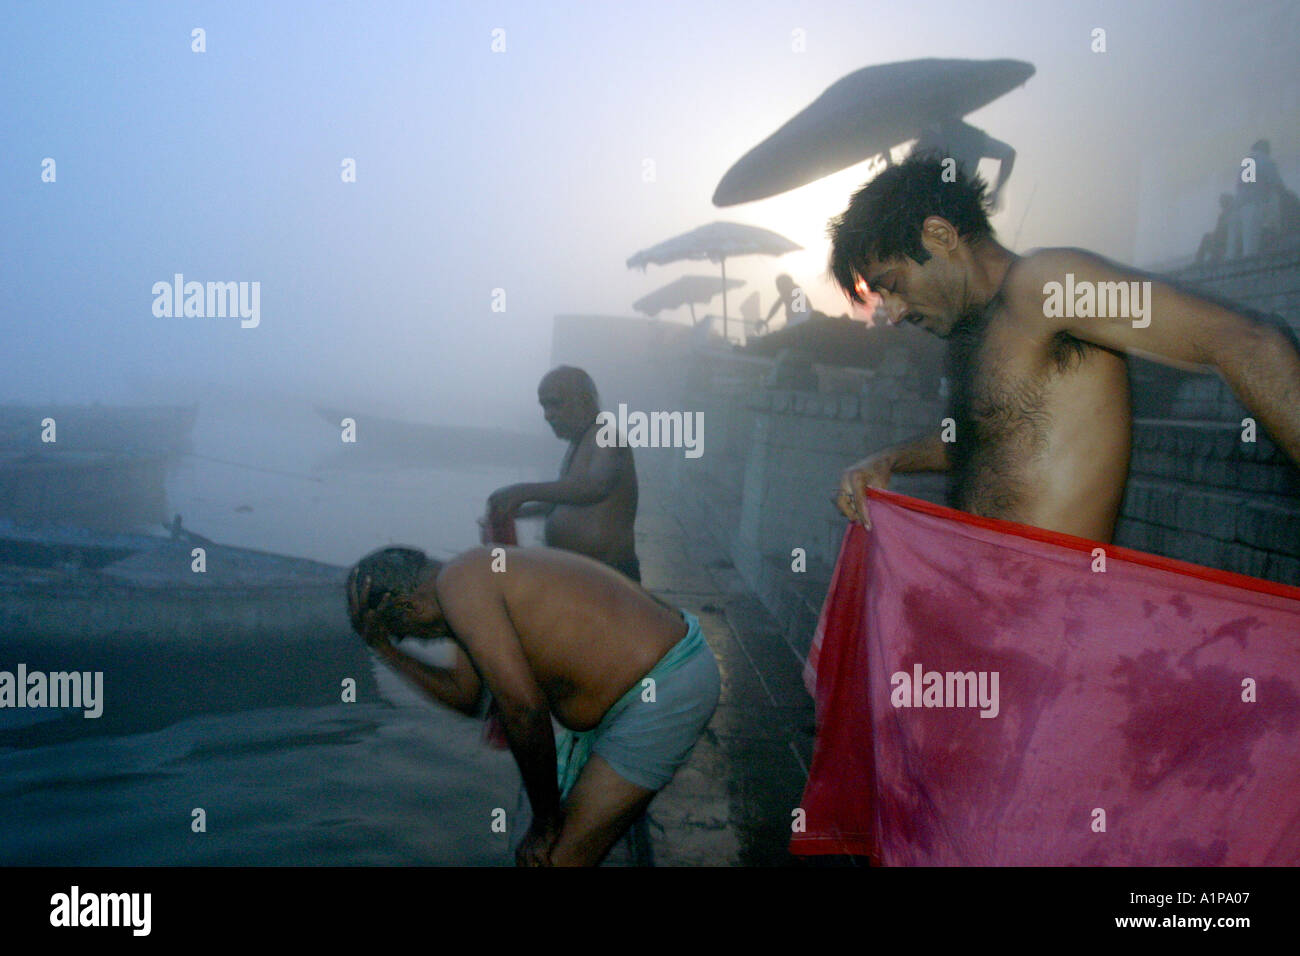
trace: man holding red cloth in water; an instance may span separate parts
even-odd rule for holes
[[[488,535],[493,543],[508,544],[514,518],[545,516],[545,545],[585,555],[610,566],[639,584],[640,572],[633,531],[638,503],[637,477],[631,448],[621,446],[601,447],[596,440],[599,408],[596,388],[590,376],[578,367],[560,366],[542,378],[537,395],[548,423],[558,437],[570,443],[557,481],[509,485],[494,491],[488,500]]]

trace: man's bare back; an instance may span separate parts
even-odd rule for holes
[[[507,658],[498,644],[513,639],[550,705],[551,713],[569,729],[585,730],[595,726],[611,705],[632,687],[687,631],[682,615],[604,565],[580,555],[554,549],[504,548],[505,572],[493,571],[494,558],[490,549],[480,548],[465,552],[447,564],[437,578],[438,599],[455,640],[484,671],[478,657],[486,653],[496,665]],[[513,669],[505,669],[505,678],[517,677]]]

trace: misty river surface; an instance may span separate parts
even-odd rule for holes
[[[477,518],[483,514],[488,495],[501,485],[554,478],[565,448],[556,440],[553,461],[508,467],[476,464],[472,459],[452,465],[423,463],[414,449],[409,463],[375,457],[365,419],[357,427],[356,444],[340,442],[340,429],[305,404],[279,401],[243,407],[226,402],[203,405],[193,431],[193,453],[183,457],[168,475],[167,496],[171,512],[181,514],[184,527],[217,542],[348,566],[375,548],[393,544],[417,546],[435,557],[446,557],[479,544]],[[539,533],[534,522],[521,526],[521,541]]]
[[[512,862],[506,834],[492,832],[493,808],[514,809],[519,777],[509,753],[488,751],[478,743],[478,727],[471,721],[414,707],[393,707],[384,702],[310,708],[292,707],[206,715],[178,722],[153,733],[91,737],[51,746],[11,749],[0,754],[0,801],[6,809],[0,832],[0,865],[500,865]],[[193,832],[194,809],[204,810],[206,832]]]
[[[512,756],[480,743],[481,724],[423,701],[347,632],[345,606],[340,591],[340,632],[316,643],[279,641],[276,634],[238,655],[211,654],[199,648],[136,655],[132,650],[76,653],[77,662],[46,658],[47,669],[103,668],[105,712],[98,720],[55,710],[0,711],[0,865],[280,865],[509,864],[511,833],[493,832],[494,809],[513,815],[520,780]],[[168,503],[190,529],[218,542],[344,565],[387,543],[412,544],[442,557],[478,543],[476,519],[489,492],[503,484],[543,476],[533,469],[493,467],[319,467],[319,424],[300,413],[290,427],[265,420],[235,429],[201,414],[195,430],[195,452],[168,476]],[[357,703],[340,702],[339,674],[356,676]],[[203,810],[206,832],[194,832],[195,810]],[[20,635],[2,635],[11,651],[23,643]],[[35,668],[40,648],[21,650]],[[0,668],[14,667],[7,652]]]

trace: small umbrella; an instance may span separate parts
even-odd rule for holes
[[[644,269],[650,264],[663,265],[682,260],[707,260],[720,263],[723,286],[723,336],[727,337],[726,258],[743,255],[762,254],[779,256],[803,248],[775,232],[750,225],[726,222],[714,222],[638,252],[626,261],[627,267]]]
[[[1010,59],[988,60],[935,59],[929,58],[872,66],[850,73],[825,90],[820,97],[743,156],[725,173],[713,196],[714,205],[723,207],[773,196],[794,189],[879,154],[900,143],[916,138],[925,127],[973,112],[1026,82],[1036,71],[1031,63]]]
[[[745,281],[735,279],[725,280],[712,276],[689,275],[684,276],[637,300],[633,305],[634,310],[653,316],[666,309],[672,309],[689,305],[693,325],[697,323],[693,304],[708,302],[727,289],[734,289],[744,285]]]

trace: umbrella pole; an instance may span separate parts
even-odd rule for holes
[[[725,256],[721,260],[722,293],[724,313],[723,318],[723,334],[724,342],[728,341],[728,323],[727,300],[727,292],[725,262]]]

